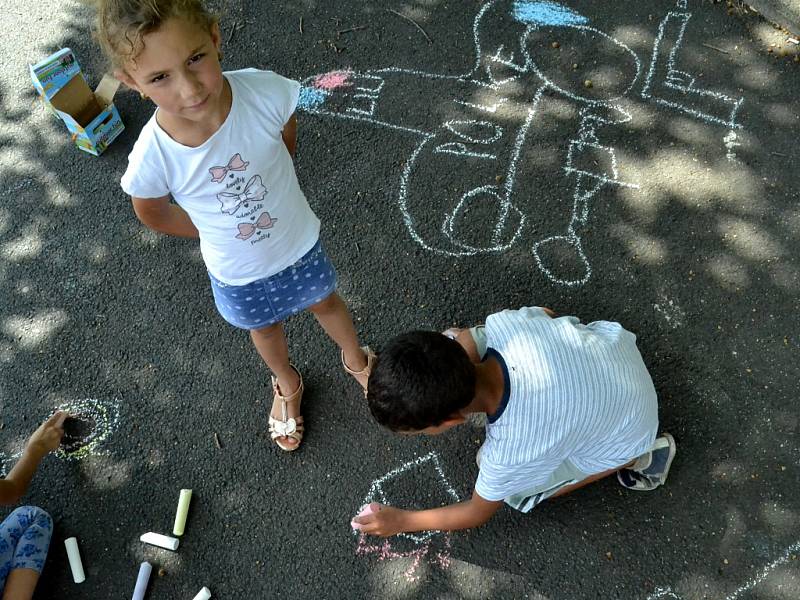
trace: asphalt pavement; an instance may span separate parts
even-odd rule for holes
[[[474,457],[483,435],[478,423],[433,438],[394,436],[372,422],[356,384],[341,370],[336,350],[308,314],[287,322],[291,356],[304,374],[306,434],[301,451],[286,455],[268,441],[269,375],[243,332],[232,329],[216,313],[196,243],[152,234],[137,221],[118,183],[134,140],[154,108],[127,91],[115,99],[127,129],[99,159],[72,147],[65,128],[39,105],[26,66],[69,45],[94,85],[105,65],[91,38],[91,12],[74,1],[52,0],[23,5],[2,0],[0,190],[0,450],[7,468],[30,431],[57,406],[68,406],[84,417],[67,450],[45,460],[24,501],[48,509],[56,523],[53,543],[35,599],[130,598],[141,560],[155,565],[147,598],[190,599],[205,585],[219,598],[482,598],[679,600],[800,598],[800,426],[797,410],[800,206],[797,156],[799,67],[796,45],[759,17],[700,0],[608,3],[418,0],[381,2],[227,2],[222,9],[225,69],[263,67],[304,82],[296,163],[300,183],[323,224],[322,234],[363,341],[378,350],[390,336],[408,329],[474,325],[496,310],[538,304],[588,320],[616,320],[634,332],[659,394],[661,426],[675,436],[679,451],[666,486],[650,494],[624,490],[611,478],[522,514],[506,509],[476,531],[381,540],[355,537],[348,522],[365,500],[378,498],[403,506],[431,506],[469,496],[477,472]],[[186,530],[177,553],[146,546],[138,538],[147,531],[170,534],[181,487],[194,489]],[[87,579],[73,584],[62,540],[74,535],[80,543]]]

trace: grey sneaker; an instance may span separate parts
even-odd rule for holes
[[[665,483],[672,462],[676,453],[676,445],[672,436],[668,433],[663,433],[661,437],[657,438],[652,449],[645,455],[639,458],[631,468],[622,469],[617,472],[617,477],[620,484],[627,488],[642,491],[650,491]]]

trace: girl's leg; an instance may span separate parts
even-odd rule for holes
[[[261,329],[250,331],[251,339],[259,354],[276,378],[282,396],[289,396],[299,388],[300,380],[297,372],[290,366],[288,352],[288,348],[283,328],[281,322]],[[287,402],[288,417],[296,418],[300,416],[300,409],[299,402]],[[278,419],[283,418],[280,402],[275,401],[271,410],[271,416]],[[290,446],[298,443],[295,439],[288,437],[277,438],[285,445]]]
[[[3,593],[2,600],[30,600],[33,596],[40,575],[39,571],[33,569],[23,568],[18,568],[11,571],[6,581],[6,585]]]
[[[367,365],[367,357],[360,346],[350,313],[344,301],[334,292],[323,300],[309,308],[330,338],[341,348],[346,366],[354,371],[362,371]]]
[[[27,506],[18,508],[9,515],[0,526],[0,545],[3,550],[2,577],[5,581],[3,600],[29,600],[32,596],[45,561],[52,534],[52,518],[44,511],[36,507]]]

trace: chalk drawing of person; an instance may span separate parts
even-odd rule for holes
[[[620,179],[614,149],[602,142],[602,129],[630,121],[630,116],[617,102],[643,80],[640,58],[626,45],[592,26],[588,18],[563,4],[551,1],[491,0],[485,3],[474,20],[475,63],[470,71],[459,77],[391,67],[363,73],[336,71],[310,77],[304,83],[298,108],[314,114],[365,122],[413,136],[419,142],[405,162],[400,178],[398,204],[411,237],[428,251],[454,256],[506,251],[525,234],[530,237],[535,262],[545,276],[558,284],[579,285],[588,281],[592,269],[582,247],[581,230],[589,219],[591,201],[607,186],[639,187]],[[564,157],[559,169],[573,195],[567,230],[547,237],[525,223],[531,216],[542,217],[535,191],[519,185],[518,172],[543,152],[538,132],[547,128],[547,108],[566,101],[578,106],[574,136],[560,152]],[[567,272],[555,257],[571,255]],[[445,174],[454,174],[446,187],[437,185]],[[675,81],[680,73],[674,69],[666,74]],[[653,86],[654,66],[646,81]]]

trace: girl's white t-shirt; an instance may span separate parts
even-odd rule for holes
[[[282,129],[295,111],[301,84],[268,71],[246,69],[224,73],[232,89],[232,103],[229,115],[221,127],[200,147],[188,147],[173,140],[157,123],[155,113],[144,127],[129,157],[129,165],[121,180],[123,191],[138,198],[159,198],[169,194],[186,211],[199,232],[201,252],[208,271],[221,282],[230,285],[243,285],[275,274],[294,263],[314,246],[319,236],[320,222],[311,209],[298,183],[292,159],[281,137]]]

